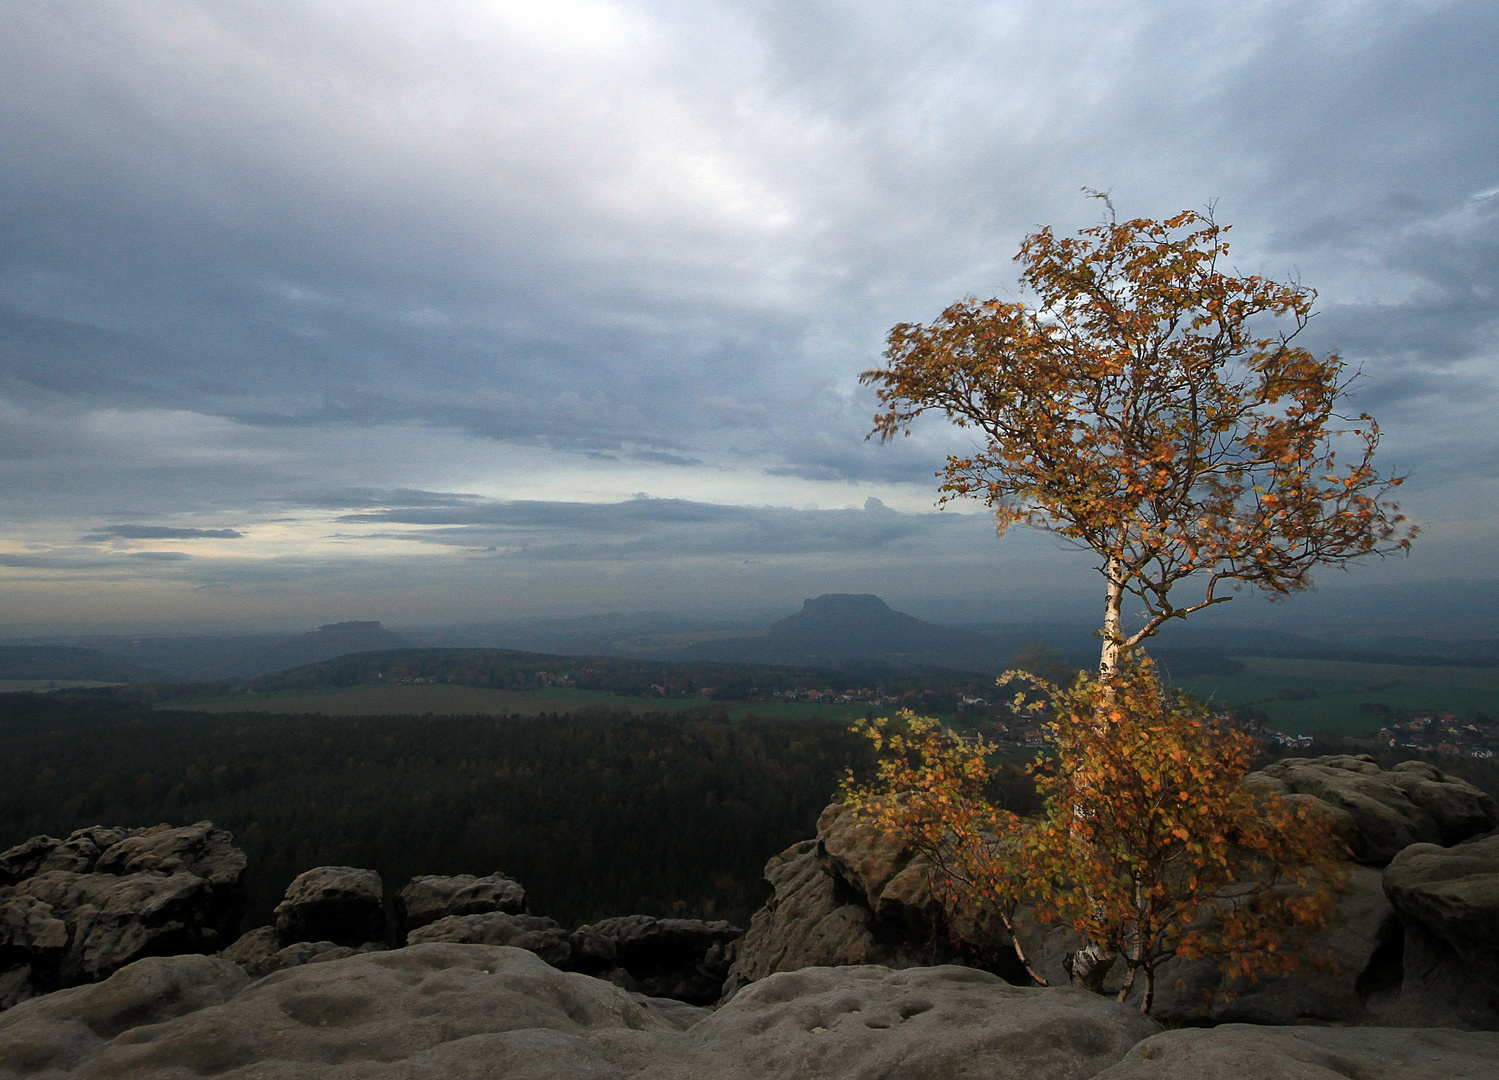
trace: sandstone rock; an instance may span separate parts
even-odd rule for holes
[[[118,840],[101,853],[92,869],[96,872],[123,875],[148,872],[168,875],[184,871],[201,878],[217,888],[237,884],[247,864],[245,853],[232,846],[232,835],[206,821],[180,828],[160,826],[135,832]],[[98,830],[106,833],[114,830]]]
[[[503,875],[497,873],[481,878],[471,875],[414,877],[396,896],[394,904],[401,926],[406,933],[448,916],[460,916],[498,912],[509,915],[521,915],[527,912],[525,890],[520,884]]]
[[[1499,1034],[1462,1032],[1439,1029],[1389,1029],[1318,1027],[1284,1028],[1231,1024],[1209,1029],[1182,1029],[1167,1031],[1142,1041],[1119,1063],[1096,1074],[1099,1080],[1263,1080],[1493,1080],[1499,1060]]]
[[[566,968],[572,958],[571,935],[552,919],[532,916],[489,912],[484,914],[454,915],[445,917],[416,930],[409,935],[408,944],[447,942],[515,947],[530,951],[555,967]]]
[[[1395,764],[1387,775],[1407,796],[1411,801],[1432,816],[1442,833],[1441,844],[1450,845],[1487,832],[1499,826],[1499,808],[1492,796],[1465,781],[1447,776],[1428,762],[1412,760]]]
[[[1310,1023],[1366,1023],[1379,1020],[1387,1002],[1369,1000],[1380,981],[1379,965],[1386,962],[1390,946],[1400,947],[1400,927],[1383,889],[1379,871],[1356,866],[1351,873],[1348,893],[1339,898],[1337,919],[1326,928],[1295,942],[1303,955],[1298,970],[1287,976],[1260,975],[1256,981],[1224,978],[1215,961],[1170,959],[1158,970],[1156,995],[1152,1015],[1164,1022],[1200,1024],[1240,1022],[1279,1025]],[[1136,1005],[1142,999],[1143,988],[1136,989],[1129,1000]]]
[[[46,836],[34,837],[0,855],[0,885],[13,884],[42,872],[54,870],[82,873],[92,873],[101,854],[123,839],[143,833],[148,830],[93,826],[72,832],[64,841]]]
[[[278,929],[273,926],[265,926],[247,932],[219,954],[224,959],[237,964],[253,978],[259,978],[279,969],[272,960],[278,952],[285,947]]]
[[[514,1080],[756,1080],[768,1077],[828,1080],[988,1078],[992,1080],[1081,1080],[1123,1059],[1130,1047],[1160,1029],[1136,1011],[1079,991],[1014,988],[983,972],[949,967],[892,972],[882,968],[811,969],[767,978],[715,1013],[633,996],[599,980],[557,971],[526,951],[485,946],[430,943],[282,971],[244,988],[244,976],[227,961],[196,957],[141,962],[115,977],[123,984],[147,964],[163,964],[177,974],[177,992],[159,977],[155,991],[135,994],[136,1027],[116,1002],[70,999],[71,991],[30,1003],[0,1021],[0,1076],[173,1079],[228,1074],[276,1080],[424,1080],[436,1076],[464,1080],[501,1076]],[[86,989],[89,994],[114,989],[114,982]]]
[[[1454,843],[1499,827],[1499,808],[1490,796],[1462,780],[1446,776],[1434,767],[1420,762],[1405,762],[1386,773],[1368,756],[1333,755],[1314,759],[1283,759],[1245,780],[1252,786],[1276,780],[1290,793],[1312,796],[1347,815],[1351,831],[1350,845],[1357,860],[1371,866],[1385,866],[1401,850],[1414,843]]]
[[[720,997],[729,966],[727,946],[745,936],[743,930],[724,921],[664,919],[636,915],[609,919],[578,928],[571,936],[571,967],[590,974],[596,974],[653,997],[672,998],[699,1005],[711,1004]]]
[[[249,984],[249,978],[234,964],[198,954],[137,960],[100,983],[59,991],[21,1004],[0,1015],[0,1080],[26,1076],[63,1074],[121,1032],[166,1021],[227,1001]]]
[[[729,1000],[743,987],[777,972],[788,972],[814,966],[881,964],[896,968],[911,967],[926,957],[921,949],[902,943],[898,935],[879,927],[864,892],[854,894],[843,881],[828,872],[819,855],[819,842],[811,839],[792,846],[766,863],[765,876],[774,894],[755,915],[724,982],[723,1000]]]
[[[483,946],[431,943],[294,968],[262,979],[227,1002],[169,1022],[136,1029],[92,1053],[71,1075],[78,1078],[203,1076],[240,1070],[258,1077],[397,1078],[469,1078],[620,1077],[621,1073],[589,1036],[617,1032],[626,1041],[647,1041],[654,1055],[682,1036],[676,1025],[608,983],[555,970],[527,951]]]
[[[105,978],[126,964],[147,955],[217,951],[231,938],[245,907],[241,879],[246,861],[228,833],[203,821],[191,826],[124,830],[95,827],[74,832],[65,840],[36,837],[0,856],[6,876],[27,875],[0,889],[0,1008],[36,994]]]
[[[274,909],[277,929],[284,943],[327,940],[347,946],[382,940],[384,936],[383,884],[378,874],[373,871],[349,867],[327,866],[311,869],[297,876],[289,886],[282,902]]]
[[[823,1078],[888,1077],[934,1080],[961,1077],[1007,1078],[1088,1077],[1120,1059],[1135,1043],[1160,1029],[1136,1010],[1075,989],[1016,988],[991,974],[967,968],[944,966],[893,971],[879,967],[812,968],[773,975],[747,988],[684,1036],[688,1058],[702,1074],[732,1080],[771,1077]],[[645,1070],[642,1079],[692,1076],[676,1065]]]
[[[1403,850],[1384,871],[1384,887],[1405,928],[1404,976],[1394,1020],[1407,1024],[1430,1024],[1475,1029],[1499,1028],[1499,835],[1444,848],[1423,843]]]

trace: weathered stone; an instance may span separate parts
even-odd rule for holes
[[[248,977],[234,964],[197,954],[137,960],[99,983],[60,991],[25,1002],[0,1015],[0,1078],[63,1074],[122,1032],[156,1024],[226,1002],[250,983]]]
[[[993,975],[968,968],[945,966],[894,971],[878,967],[814,968],[771,976],[741,991],[732,1001],[686,1034],[687,1058],[702,1074],[734,1080],[768,1077],[822,1078],[899,1076],[913,1080],[945,1080],[956,1077],[1014,1078],[1087,1077],[1120,1059],[1135,1043],[1160,1029],[1136,1010],[1075,989],[1016,988]],[[644,1071],[643,1078],[691,1076],[678,1066]]]
[[[521,915],[527,912],[525,890],[519,883],[501,874],[497,873],[481,878],[470,875],[413,877],[399,892],[394,901],[397,917],[406,933],[448,916],[460,916],[498,912],[509,915]]]
[[[298,967],[267,976],[226,1003],[169,1022],[135,1030],[96,1051],[72,1074],[80,1079],[216,1075],[237,1070],[260,1077],[397,1078],[439,1077],[598,1078],[621,1076],[590,1036],[604,1031],[651,1041],[651,1052],[660,1053],[659,1042],[683,1037],[674,1023],[605,982],[553,969],[529,952],[485,946],[432,943]]]
[[[0,854],[0,885],[13,884],[37,874],[53,870],[80,873],[93,872],[102,853],[126,837],[138,835],[147,830],[93,826],[74,831],[64,840],[46,836],[34,837]]]
[[[232,836],[227,831],[214,828],[211,822],[203,821],[190,826],[175,828],[163,825],[139,831],[118,840],[99,855],[93,872],[114,874],[122,876],[145,872],[169,875],[185,871],[217,887],[237,885],[247,865],[245,853],[232,846]]]
[[[1499,808],[1492,796],[1465,781],[1447,775],[1430,763],[1413,760],[1395,764],[1387,775],[1414,803],[1432,816],[1442,833],[1441,843],[1450,845],[1485,833],[1499,826]]]
[[[732,997],[743,987],[777,972],[788,972],[814,966],[881,964],[896,968],[912,966],[925,960],[924,950],[876,936],[877,922],[863,892],[856,894],[828,871],[819,855],[817,840],[808,840],[795,845],[768,861],[764,874],[774,893],[754,917],[724,982],[723,1001]]]
[[[1314,759],[1284,758],[1245,780],[1251,786],[1277,780],[1288,792],[1314,797],[1348,816],[1351,832],[1349,838],[1354,857],[1367,865],[1383,867],[1402,849],[1416,843],[1454,843],[1499,827],[1499,808],[1491,797],[1466,782],[1446,775],[1425,763],[1405,762],[1386,773],[1368,756],[1333,755]]]
[[[1499,1060],[1499,1034],[1432,1029],[1383,1029],[1336,1027],[1272,1027],[1230,1024],[1210,1029],[1185,1028],[1163,1032],[1137,1044],[1122,1061],[1096,1074],[1098,1080],[1283,1080],[1493,1080]]]
[[[0,1008],[33,995],[101,979],[142,956],[219,950],[232,936],[245,907],[241,879],[246,861],[228,833],[202,821],[192,826],[125,830],[96,827],[76,831],[63,841],[39,836],[4,855],[10,875],[28,870],[30,875],[0,889],[0,972],[27,971],[23,979],[9,973],[0,992]]]
[[[552,919],[540,917],[491,912],[483,914],[452,915],[421,927],[408,936],[408,945],[432,942],[448,942],[521,948],[534,953],[553,966],[566,969],[572,957],[570,934]]]
[[[609,919],[578,928],[571,936],[572,957],[570,963],[575,969],[609,978],[628,989],[702,1005],[713,1003],[721,994],[731,955],[725,947],[743,937],[744,931],[724,921],[661,919],[639,915]]]
[[[350,945],[382,940],[384,936],[383,884],[378,874],[370,870],[337,866],[324,866],[305,871],[292,881],[281,903],[274,910],[277,928],[284,943],[327,941]]]
[[[1499,1029],[1499,835],[1444,848],[1423,843],[1403,850],[1384,871],[1384,888],[1405,927],[1404,975],[1395,1021],[1406,1024],[1431,1024],[1472,1029]]]
[[[1347,893],[1339,897],[1336,918],[1324,929],[1289,942],[1301,954],[1298,970],[1286,976],[1260,974],[1256,980],[1225,979],[1216,961],[1169,959],[1158,969],[1153,1015],[1164,1022],[1200,1024],[1238,1022],[1281,1025],[1305,1023],[1365,1023],[1378,1020],[1387,1003],[1382,999],[1373,1003],[1375,1014],[1371,1016],[1371,981],[1378,978],[1377,967],[1389,945],[1399,946],[1399,925],[1382,887],[1380,873],[1372,868],[1353,867]],[[1138,1006],[1144,994],[1139,985],[1128,1000]]]
[[[992,1080],[1081,1080],[1121,1060],[1133,1045],[1160,1029],[1137,1011],[1079,991],[1014,988],[983,972],[949,967],[892,972],[883,968],[812,969],[767,978],[715,1013],[630,995],[597,979],[552,969],[527,951],[483,946],[431,943],[281,971],[229,996],[245,979],[227,960],[172,958],[228,968],[215,991],[200,974],[196,989],[167,1005],[168,994],[145,995],[139,1024],[104,1042],[118,1025],[118,1008],[106,1005],[95,1014],[60,995],[24,1006],[9,1053],[0,1051],[0,1078],[44,1072],[51,1077],[171,1080],[226,1073],[275,1080],[423,1080],[435,1076],[463,1080],[500,1076],[513,1080],[756,1080],[769,1077],[827,1080],[988,1078]],[[67,1012],[37,1008],[60,998]]]
[[[284,946],[279,932],[275,926],[265,926],[247,932],[223,951],[219,956],[240,966],[253,978],[259,978],[279,969],[274,963],[273,958]]]

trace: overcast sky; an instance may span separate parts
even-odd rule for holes
[[[1427,530],[1412,558],[1354,570],[1350,583],[1494,577],[1499,196],[1499,6],[1489,2],[892,2],[600,0],[35,0],[0,7],[0,462],[6,494],[0,543],[0,626],[284,628],[362,617],[403,625],[644,609],[786,612],[820,591],[868,591],[929,617],[1010,619],[1095,600],[1090,560],[1037,536],[996,537],[979,505],[935,511],[933,473],[960,441],[935,418],[895,445],[865,441],[875,401],[858,383],[894,322],[930,319],[957,297],[1015,294],[1019,240],[1044,223],[1069,232],[1099,219],[1081,187],[1108,190],[1123,216],[1160,216],[1215,201],[1241,270],[1300,280],[1321,294],[1308,343],[1362,367],[1359,401],[1382,422],[1384,467],[1412,474],[1402,503]]]

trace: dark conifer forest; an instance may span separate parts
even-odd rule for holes
[[[838,721],[731,721],[711,713],[521,717],[345,717],[159,712],[105,693],[68,695],[0,694],[0,850],[41,832],[57,836],[93,823],[138,826],[209,819],[232,832],[249,857],[247,927],[270,921],[271,910],[294,875],[319,864],[354,865],[377,870],[391,892],[417,873],[507,873],[526,884],[534,911],[570,923],[629,913],[746,919],[766,895],[761,875],[766,858],[813,833],[815,822],[848,767],[865,767],[866,747]]]

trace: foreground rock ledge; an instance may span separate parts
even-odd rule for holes
[[[555,970],[528,951],[496,946],[432,943],[289,969],[252,983],[231,962],[193,955],[141,960],[101,983],[33,999],[0,1016],[0,1079],[48,1080],[129,1077],[177,1080],[207,1076],[263,1080],[489,1080],[764,1080],[1070,1080],[1169,1077],[1173,1080],[1339,1080],[1491,1080],[1499,1055],[1499,1034],[1429,1030],[1226,1026],[1165,1032],[1135,1010],[1078,990],[1015,987],[981,971],[949,966],[901,970],[872,966],[813,968],[770,976],[746,988],[718,1012],[629,993],[600,979]]]
[[[964,1077],[1082,1080],[1116,1063],[1159,1026],[1127,1007],[1078,991],[1016,988],[972,968],[938,967],[895,972],[875,966],[809,970],[767,977],[717,1012],[630,994],[600,979],[554,970],[528,951],[438,942],[281,971],[240,990],[228,963],[188,956],[146,961],[99,985],[37,999],[0,1016],[0,1077],[146,1077],[168,1080],[205,1076],[273,1078],[575,1078],[579,1080],[757,1080],[764,1077],[936,1080]],[[141,1016],[142,1026],[121,1026],[126,1012]]]

